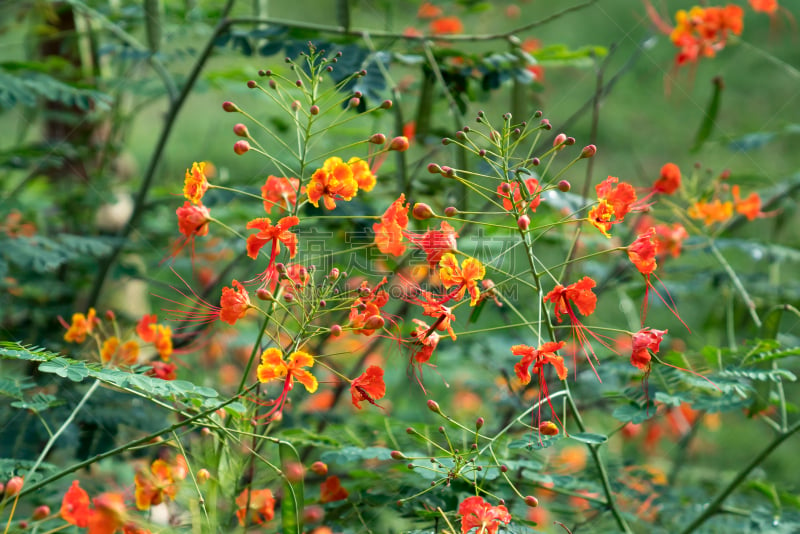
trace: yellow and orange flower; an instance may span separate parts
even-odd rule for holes
[[[71,324],[64,336],[64,340],[68,342],[81,343],[85,341],[86,336],[92,332],[95,325],[99,323],[99,318],[96,317],[96,313],[94,308],[90,308],[87,314],[79,313],[73,314]]]
[[[183,192],[186,199],[193,204],[200,204],[203,197],[209,186],[205,172],[206,162],[194,162],[191,169],[186,170]]]
[[[167,361],[173,353],[172,333],[171,328],[167,326],[159,324],[156,328],[156,335],[153,343],[162,360]]]
[[[438,230],[429,230],[420,236],[410,233],[406,234],[409,239],[425,253],[429,266],[432,268],[439,263],[443,255],[457,250],[457,239],[459,235],[451,225],[445,221],[442,221]]]
[[[481,262],[474,258],[468,258],[464,259],[460,267],[456,258],[452,253],[446,253],[442,257],[439,263],[439,277],[445,288],[449,288],[453,286],[457,286],[456,292],[451,294],[450,298],[461,300],[467,291],[471,296],[470,305],[473,306],[478,302],[480,295],[480,291],[478,288],[478,282],[485,277],[485,268]]]
[[[348,164],[353,172],[353,176],[357,183],[359,189],[369,193],[374,187],[376,183],[376,178],[371,169],[368,162],[357,157],[353,157],[348,160]]]
[[[317,208],[321,198],[326,209],[331,210],[335,209],[337,200],[349,201],[357,194],[359,185],[349,164],[337,157],[331,157],[324,162],[323,167],[315,171],[307,188],[308,201]]]
[[[157,459],[151,464],[149,472],[140,470],[136,474],[134,478],[135,486],[135,498],[137,508],[141,510],[148,510],[151,506],[161,504],[165,498],[173,499],[177,493],[177,487],[173,478],[172,471],[168,463],[161,459]]]
[[[718,222],[724,222],[730,219],[733,214],[733,204],[728,201],[723,203],[719,199],[715,199],[709,202],[699,201],[690,206],[687,213],[692,219],[702,219],[705,225],[708,226]]]
[[[250,490],[246,488],[235,500],[236,504],[239,508],[236,513],[240,526],[246,526],[247,521],[257,524],[261,524],[274,518],[274,507],[275,501],[271,490],[267,489]]]
[[[757,193],[753,192],[745,199],[741,199],[740,194],[740,186],[735,184],[732,188],[732,193],[734,200],[734,206],[737,213],[744,216],[751,221],[758,217],[764,215],[761,211],[761,198]]]
[[[315,364],[313,356],[303,351],[292,352],[284,362],[281,350],[275,348],[268,348],[261,354],[261,362],[258,366],[257,371],[258,380],[263,383],[286,377],[286,381],[290,389],[295,379],[304,386],[309,393],[314,393],[318,387],[318,380],[304,367],[311,367]]]

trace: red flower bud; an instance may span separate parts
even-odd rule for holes
[[[395,450],[391,452],[391,457],[396,460],[401,460],[406,458],[402,452]]]
[[[373,315],[365,321],[363,329],[368,330],[377,330],[382,328],[385,324],[385,320],[378,315]]]
[[[234,145],[234,152],[238,155],[242,155],[250,150],[250,146],[248,142],[244,140],[239,140]]]
[[[553,143],[553,147],[558,147],[566,142],[567,136],[563,133],[559,133],[554,139]]]
[[[442,167],[435,163],[429,163],[427,167],[429,173],[434,174],[441,174],[442,172]]]
[[[483,417],[479,417],[476,421],[476,430],[480,430],[484,425],[485,421]]]
[[[318,115],[320,111],[319,106],[317,105],[312,105],[309,109],[310,114],[313,115]]]
[[[340,336],[342,332],[342,328],[339,324],[335,324],[331,326],[330,331],[333,336]]]
[[[392,150],[401,152],[406,151],[409,147],[409,142],[406,136],[398,136],[391,140],[389,147],[389,150]]]
[[[349,100],[349,105],[351,108],[355,108],[359,106],[361,101],[360,98],[356,97],[354,97]]]
[[[441,410],[437,402],[433,400],[427,400],[427,405],[429,409],[430,410],[435,413],[441,413]]]
[[[288,462],[283,465],[283,472],[289,482],[294,483],[301,481],[304,477],[305,467],[299,462]]]
[[[445,216],[450,217],[452,217],[458,214],[458,210],[456,207],[452,206],[448,206],[444,211]]]
[[[299,100],[295,100],[291,103],[291,107],[292,111],[298,111],[301,107],[301,103]]]
[[[20,492],[22,488],[24,483],[23,478],[19,476],[15,476],[8,481],[5,486],[5,496],[8,497],[13,496]]]
[[[305,523],[316,523],[321,521],[324,517],[324,511],[322,507],[317,505],[312,505],[304,508],[303,513],[303,519]]]
[[[593,157],[596,153],[597,149],[595,145],[587,145],[582,149],[580,157],[583,158],[589,158]]]
[[[526,215],[521,215],[517,220],[517,224],[520,230],[525,231],[527,231],[530,225],[530,218]]]
[[[223,102],[222,106],[224,111],[229,112],[237,112],[241,110],[232,102],[228,101],[224,102]]]
[[[389,109],[392,107],[393,103],[391,100],[384,100],[381,105],[380,107],[383,109]]]
[[[245,124],[239,123],[233,127],[233,131],[237,136],[242,137],[249,137],[249,133],[248,129]]]
[[[266,301],[273,301],[274,298],[271,292],[266,288],[263,287],[256,290],[256,295],[259,300]]]
[[[427,220],[435,215],[431,207],[424,203],[415,203],[415,204],[412,210],[412,215],[415,219],[420,220]]]
[[[339,278],[340,274],[340,273],[339,269],[334,267],[335,268],[332,268],[328,276],[329,280],[331,281],[335,281]]]
[[[562,192],[568,192],[571,188],[571,183],[566,180],[561,180],[558,184],[558,189]]]
[[[112,311],[114,310],[107,310],[105,313],[106,318],[110,321],[114,321],[115,319],[115,313]]]
[[[527,506],[532,507],[538,507],[539,504],[537,499],[534,497],[529,495],[524,498],[524,501]]]
[[[251,89],[253,89],[257,87],[257,82],[253,80],[249,80],[247,83],[247,87]]]
[[[310,467],[311,471],[318,475],[323,476],[327,475],[328,471],[328,465],[321,461],[316,461]]]
[[[51,512],[50,507],[46,505],[41,505],[34,509],[32,515],[32,519],[35,521],[41,520],[49,516]]]
[[[380,145],[384,144],[386,141],[386,137],[384,134],[380,133],[375,133],[377,134],[373,134],[369,139],[369,142],[373,144]]]
[[[559,429],[557,425],[551,421],[546,421],[539,424],[538,431],[543,435],[550,436],[554,436],[559,434]]]

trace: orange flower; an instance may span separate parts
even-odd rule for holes
[[[193,204],[200,204],[203,197],[209,186],[205,172],[206,162],[194,162],[191,169],[186,171],[183,192],[186,199]]]
[[[454,342],[457,338],[452,326],[452,322],[455,320],[455,316],[452,312],[450,307],[444,306],[436,296],[429,292],[425,291],[421,291],[421,298],[414,298],[409,301],[422,307],[423,315],[435,318],[437,319],[432,328],[444,332],[445,330]]]
[[[178,224],[180,232],[190,241],[197,236],[201,237],[207,235],[209,230],[208,224],[211,219],[209,210],[200,203],[196,205],[191,204],[189,201],[185,201],[184,205],[176,210],[178,218]]]
[[[440,7],[436,6],[429,2],[423,2],[418,9],[417,18],[424,19],[431,19],[439,17],[443,15],[443,11]]]
[[[282,243],[289,249],[290,259],[295,257],[298,240],[296,235],[288,229],[300,223],[299,218],[295,216],[289,216],[279,220],[277,224],[273,226],[269,218],[257,218],[248,222],[246,228],[249,229],[259,229],[258,233],[249,235],[247,241],[247,253],[250,258],[256,259],[261,248],[271,241],[272,247],[270,254],[270,265],[280,252],[280,243]]]
[[[88,534],[113,534],[127,522],[127,513],[123,495],[115,493],[104,493],[93,500],[94,510],[91,511],[88,524]]]
[[[546,364],[551,364],[556,369],[559,379],[563,380],[566,379],[568,372],[564,364],[563,358],[554,353],[564,347],[566,343],[563,341],[558,342],[545,342],[538,350],[527,345],[515,345],[511,347],[512,354],[522,357],[519,363],[515,364],[515,372],[522,384],[526,385],[530,383],[531,377],[529,369],[533,363],[532,374],[540,374],[542,367]]]
[[[480,292],[477,286],[477,282],[485,276],[485,269],[481,262],[474,258],[468,258],[464,259],[460,268],[455,257],[452,253],[446,253],[442,257],[439,263],[440,270],[439,275],[441,281],[446,289],[456,285],[456,289],[448,295],[448,300],[451,299],[461,300],[466,292],[469,292],[471,298],[470,305],[473,306],[477,303],[480,296]]]
[[[135,498],[137,508],[141,510],[147,510],[153,505],[161,504],[165,498],[173,499],[177,493],[177,487],[174,483],[171,467],[164,460],[158,459],[151,464],[149,473],[141,470],[137,472],[134,478],[135,486]]]
[[[514,212],[519,212],[524,213],[528,207],[534,213],[541,200],[539,193],[541,189],[536,178],[531,177],[524,181],[528,192],[529,201],[523,202],[522,194],[519,183],[515,181],[513,182],[500,184],[497,189],[498,196],[502,199],[502,203],[505,210],[511,212],[513,207]],[[509,188],[507,192],[503,191],[505,185]],[[513,197],[513,205],[511,200]]]
[[[323,199],[325,208],[329,210],[335,209],[337,199],[349,201],[357,194],[359,185],[355,178],[351,166],[338,157],[333,157],[326,160],[321,168],[314,173],[308,186],[307,191],[309,202],[317,208],[319,199]]]
[[[350,388],[351,396],[353,405],[360,410],[361,408],[360,403],[366,401],[378,407],[376,401],[384,397],[386,389],[383,377],[384,373],[383,368],[373,365],[368,367],[366,371],[351,383]]]
[[[163,325],[157,325],[156,330],[156,334],[154,342],[154,345],[162,360],[167,361],[170,357],[173,351],[172,336],[171,328]]]
[[[401,194],[399,198],[391,204],[381,218],[381,222],[373,224],[373,230],[375,234],[375,243],[380,251],[385,254],[390,254],[394,256],[401,256],[405,251],[406,247],[403,241],[403,232],[406,228],[408,224],[408,215],[409,205],[405,203],[405,195]]]
[[[342,487],[339,478],[336,476],[330,476],[320,485],[320,502],[323,503],[333,502],[347,499],[349,495],[348,491]]]
[[[358,189],[367,192],[372,190],[376,183],[376,178],[369,166],[368,162],[357,157],[353,157],[348,160],[348,164],[352,170],[354,178],[358,184]]]
[[[608,233],[612,225],[622,222],[625,216],[632,211],[639,211],[647,207],[642,203],[647,199],[643,199],[637,204],[637,198],[634,188],[626,182],[619,182],[618,178],[610,176],[595,187],[598,197],[598,204],[589,211],[588,218],[590,222],[602,232],[607,237],[611,237]]]
[[[597,297],[593,292],[596,282],[589,277],[584,277],[579,281],[566,287],[559,284],[545,296],[544,302],[552,302],[554,305],[554,311],[557,321],[561,323],[561,314],[574,315],[571,304],[574,304],[579,312],[585,316],[591,315],[595,309],[597,301]]]
[[[679,167],[672,163],[668,163],[661,167],[659,178],[655,182],[652,189],[656,192],[669,195],[673,194],[681,185],[681,175]]]
[[[601,231],[605,236],[610,238],[609,231],[613,225],[612,218],[614,215],[614,210],[612,205],[606,199],[601,199],[598,204],[589,211],[588,216],[589,222]]]
[[[657,255],[664,256],[668,254],[675,258],[680,257],[683,241],[690,236],[684,227],[679,223],[673,223],[672,227],[666,224],[659,224],[655,226],[657,249]]]
[[[442,17],[434,20],[430,23],[430,29],[432,34],[437,35],[458,34],[463,32],[463,25],[460,19],[455,16],[450,16],[446,17]]]
[[[252,493],[247,488],[234,500],[239,508],[236,513],[240,526],[246,526],[248,520],[256,524],[261,524],[274,518],[274,507],[275,501],[271,490],[267,489],[253,490]]]
[[[657,244],[655,236],[656,231],[654,227],[650,227],[645,233],[639,235],[636,240],[627,247],[628,256],[631,261],[643,275],[648,276],[655,271],[657,267],[656,258],[657,248]]]
[[[764,215],[761,211],[761,198],[757,193],[753,192],[743,201],[740,197],[740,186],[735,184],[732,188],[735,209],[738,214],[744,215],[747,219],[751,221],[758,217]]]
[[[758,12],[771,13],[769,14],[775,13],[779,9],[779,5],[777,0],[749,0],[750,5],[754,11]]]
[[[296,351],[290,354],[288,359],[284,361],[280,350],[276,348],[268,348],[261,354],[261,361],[257,369],[258,380],[263,383],[286,377],[287,388],[292,389],[294,379],[303,384],[309,393],[313,393],[317,390],[318,384],[317,379],[308,371],[302,368],[314,366],[314,357],[304,351]]]
[[[661,341],[668,330],[657,330],[648,328],[644,328],[633,335],[632,340],[631,364],[648,374],[651,366],[651,356],[649,350],[656,354],[659,350]]]
[[[676,64],[680,65],[695,61],[700,57],[714,57],[716,52],[724,48],[730,33],[740,35],[743,27],[743,11],[741,7],[734,5],[730,5],[723,7],[713,7],[703,8],[695,5],[690,11],[680,10],[675,15],[676,25],[671,31],[670,36],[672,42],[681,49],[676,57]]]
[[[508,524],[512,518],[507,508],[503,505],[493,507],[480,496],[473,496],[465,499],[459,504],[458,514],[462,517],[461,521],[462,525],[461,532],[465,534],[473,529],[477,528],[476,532],[486,534],[497,534],[500,524]]]
[[[72,322],[64,336],[64,340],[68,342],[80,343],[84,342],[86,335],[91,333],[95,325],[99,323],[100,319],[96,317],[96,313],[94,308],[90,308],[87,315],[80,313],[73,314],[72,318]],[[66,326],[66,322],[62,323]]]
[[[406,234],[413,243],[425,252],[429,265],[432,268],[440,262],[444,254],[450,252],[455,252],[457,249],[457,242],[458,234],[452,226],[445,221],[442,221],[438,230],[429,230],[420,236],[410,233]]]
[[[119,358],[116,360],[125,365],[134,365],[138,359],[139,351],[139,346],[137,342],[133,340],[126,342],[120,348],[120,341],[115,335],[105,340],[101,349],[101,361],[105,364],[111,362],[119,349]]]
[[[153,314],[149,315],[145,314],[137,325],[136,330],[138,336],[146,343],[151,343],[155,341],[156,331],[157,315]]]
[[[83,528],[88,526],[90,511],[90,499],[88,493],[80,487],[79,481],[74,480],[72,484],[63,497],[60,512],[61,518],[73,525]]]
[[[694,219],[703,219],[706,226],[710,226],[716,222],[724,222],[731,218],[733,211],[733,206],[731,202],[726,202],[722,203],[718,198],[710,202],[700,201],[689,207],[687,214]]]
[[[244,317],[249,309],[253,307],[250,301],[248,292],[240,282],[233,280],[232,287],[223,287],[221,296],[219,318],[228,324],[233,325],[240,319]]]
[[[261,189],[261,194],[265,211],[270,214],[274,206],[281,210],[290,210],[296,204],[297,194],[299,186],[299,180],[295,178],[277,177],[270,175]]]

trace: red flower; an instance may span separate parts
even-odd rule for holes
[[[267,213],[271,213],[273,207],[277,207],[280,210],[289,210],[293,208],[296,203],[299,182],[298,178],[277,177],[270,175],[261,189],[261,195],[263,199],[264,208]]]
[[[248,292],[240,282],[233,280],[232,287],[223,287],[220,303],[220,308],[219,319],[233,326],[239,319],[243,318],[248,310],[253,307],[250,301]]]
[[[375,233],[375,243],[380,251],[385,254],[390,254],[394,256],[401,256],[405,251],[406,247],[403,241],[404,230],[408,227],[408,215],[409,205],[405,203],[405,195],[401,194],[399,198],[391,204],[381,218],[381,222],[373,224],[373,230]]]
[[[497,189],[498,196],[502,199],[502,203],[505,210],[511,212],[513,207],[514,212],[524,213],[528,207],[534,213],[541,200],[539,193],[541,189],[536,178],[531,177],[525,180],[525,184],[528,191],[528,199],[527,204],[523,202],[523,198],[519,183],[515,181],[510,183],[504,183],[499,185]],[[506,184],[510,189],[506,193],[502,190]]]
[[[351,396],[353,405],[360,410],[361,408],[360,403],[366,401],[373,405],[378,406],[375,401],[384,397],[386,389],[383,377],[384,373],[383,369],[377,366],[372,365],[361,375],[352,382],[350,388]]]
[[[348,491],[342,487],[339,478],[336,476],[330,476],[320,485],[320,502],[325,503],[348,499],[349,494]]]
[[[350,326],[354,328],[356,333],[368,336],[372,335],[376,330],[383,328],[385,321],[381,315],[381,308],[389,301],[389,295],[383,290],[379,288],[388,280],[384,277],[382,281],[370,290],[367,281],[363,281],[361,285],[360,292],[363,294],[357,298],[351,307],[349,317]]]
[[[147,510],[153,505],[161,504],[165,498],[174,499],[177,493],[177,487],[174,483],[171,467],[163,460],[157,459],[151,465],[150,472],[144,471],[138,471],[134,477],[136,506],[141,510]]]
[[[468,534],[472,529],[476,529],[475,534],[496,534],[501,523],[508,524],[512,518],[506,507],[502,505],[493,507],[480,496],[472,496],[464,499],[459,506],[458,513],[462,518],[462,526],[461,530],[462,534]]]
[[[543,366],[550,363],[556,369],[559,379],[564,380],[568,373],[561,356],[554,353],[564,347],[566,343],[562,341],[559,342],[550,342],[544,343],[538,350],[527,345],[515,345],[511,347],[512,354],[523,357],[519,363],[515,364],[515,373],[522,383],[526,385],[530,383],[531,377],[529,369],[533,363],[532,374],[540,374]]]
[[[674,259],[680,256],[682,249],[682,243],[689,235],[684,226],[679,223],[675,223],[671,226],[664,224],[655,225],[657,248],[657,255],[662,256],[671,255]]]
[[[734,206],[737,213],[745,216],[749,220],[751,221],[758,217],[765,216],[761,210],[761,198],[757,193],[753,192],[745,199],[743,201],[740,196],[740,186],[735,184],[732,188],[732,192],[734,200]]]
[[[203,236],[207,235],[209,230],[208,223],[210,220],[210,211],[200,202],[195,205],[186,200],[184,205],[176,210],[180,232],[189,240],[197,236]]]
[[[442,221],[438,230],[429,230],[420,236],[409,233],[406,234],[415,245],[424,251],[430,267],[433,268],[439,263],[443,255],[457,250],[457,242],[458,234],[451,225],[444,221]]]
[[[757,12],[762,12],[771,14],[776,12],[779,8],[778,0],[748,0],[753,10]]]
[[[138,336],[146,343],[151,343],[155,340],[156,332],[157,315],[153,314],[149,315],[145,314],[137,325],[136,330]]]
[[[176,375],[177,365],[173,363],[168,363],[160,361],[155,361],[150,363],[151,369],[146,372],[147,375],[165,380],[174,380],[178,377]]]
[[[123,495],[116,493],[103,493],[93,500],[94,508],[90,513],[88,525],[88,534],[113,534],[127,522],[127,513]]]
[[[681,175],[679,167],[672,163],[666,163],[661,169],[659,178],[655,182],[652,189],[656,192],[671,195],[681,186]]]
[[[183,190],[185,198],[193,204],[200,204],[202,199],[209,186],[205,172],[206,162],[194,162],[191,169],[186,171],[185,176],[184,188]]]
[[[667,333],[667,330],[657,330],[648,328],[644,328],[633,335],[632,340],[631,364],[648,374],[649,374],[651,366],[651,356],[649,350],[654,353],[658,353],[663,336]]]
[[[254,490],[251,492],[246,487],[235,501],[239,508],[236,513],[240,526],[246,526],[249,521],[259,525],[274,518],[274,507],[275,501],[271,490],[267,489]]]
[[[424,19],[431,19],[439,17],[443,15],[443,11],[440,7],[436,6],[429,2],[423,2],[420,6],[417,13],[417,18]]]
[[[61,504],[60,515],[64,520],[73,525],[83,528],[88,526],[90,511],[90,499],[88,493],[80,487],[79,481],[75,480],[65,494]]]
[[[650,227],[645,233],[639,235],[635,241],[627,247],[628,256],[631,261],[643,275],[648,276],[655,271],[657,266],[656,259],[657,246],[655,236],[656,232],[654,227]]]
[[[272,248],[270,254],[270,265],[280,252],[280,244],[283,243],[289,250],[290,258],[295,257],[298,240],[296,235],[288,229],[300,223],[296,216],[289,216],[279,220],[277,224],[273,226],[269,218],[257,218],[248,222],[246,228],[259,230],[258,233],[249,235],[247,241],[247,253],[250,258],[256,259],[261,248],[268,243],[272,241]]]
[[[625,216],[632,211],[640,211],[646,208],[646,198],[641,200],[637,204],[637,197],[633,186],[625,182],[618,183],[618,178],[609,176],[608,178],[596,186],[596,190],[598,198],[598,204],[589,211],[588,218],[590,222],[608,237],[610,237],[608,232],[612,225],[622,222]]]
[[[433,20],[430,24],[431,33],[435,35],[458,34],[463,32],[463,25],[460,19],[455,16],[450,16],[448,17],[443,17]]]

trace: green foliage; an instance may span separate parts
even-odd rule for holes
[[[109,95],[91,88],[74,86],[63,82],[48,73],[30,69],[31,64],[16,62],[2,62],[0,66],[0,110],[12,108],[17,105],[32,108],[40,104],[42,100],[61,104],[67,107],[74,107],[85,112],[90,110],[105,111],[111,106],[112,100]]]

